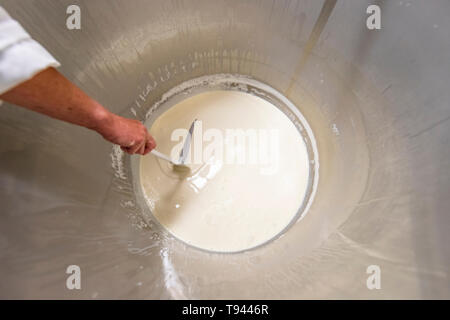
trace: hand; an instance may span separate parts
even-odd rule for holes
[[[109,120],[103,122],[104,125],[97,131],[107,140],[120,146],[122,150],[130,154],[137,154],[144,155],[148,153],[156,147],[156,143],[152,136],[148,132],[145,126],[140,121],[129,119],[112,114],[110,114]]]
[[[150,135],[145,127],[141,122],[121,117],[110,112],[96,101],[90,97],[53,68],[48,68],[34,76],[34,77],[18,85],[0,96],[1,99],[24,107],[57,119],[85,127],[96,131],[100,134],[107,140],[113,143],[120,145],[125,152],[132,154],[139,154],[144,155],[151,151],[156,145],[155,141]]]

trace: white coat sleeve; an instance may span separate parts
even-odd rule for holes
[[[18,22],[12,19],[4,9],[0,6],[0,94],[5,92],[25,81],[33,77],[33,76],[49,67],[56,67],[60,66],[59,62],[44,48],[29,35]]]

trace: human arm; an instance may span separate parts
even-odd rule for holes
[[[18,85],[6,92],[0,95],[0,99],[46,115],[51,117],[57,119],[88,128],[97,132],[107,140],[113,143],[121,146],[123,150],[131,154],[135,153],[144,155],[151,151],[157,145],[142,123],[136,120],[129,119],[113,114],[96,101],[90,97],[67,79],[54,68],[47,68],[30,79]]]

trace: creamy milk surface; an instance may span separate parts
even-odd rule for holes
[[[303,202],[307,188],[309,164],[305,143],[293,123],[276,107],[264,99],[239,91],[210,91],[187,98],[171,108],[156,119],[150,130],[157,142],[157,149],[177,160],[188,128],[193,120],[197,119],[187,163],[191,169],[189,173],[175,172],[170,164],[149,154],[140,159],[140,181],[146,201],[156,219],[175,237],[191,245],[207,250],[223,252],[241,251],[264,243],[280,233],[295,217]]]

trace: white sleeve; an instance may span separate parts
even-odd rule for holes
[[[60,66],[59,62],[43,47],[37,42],[31,38],[18,22],[12,19],[4,9],[0,6],[0,95],[19,84],[31,78],[38,73],[49,67],[56,67]]]

